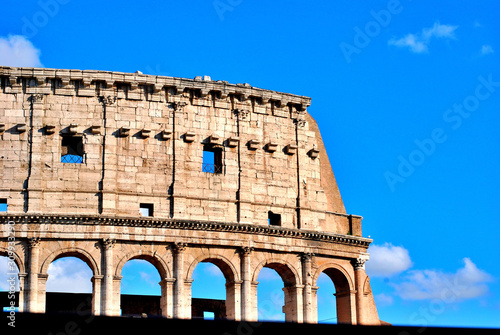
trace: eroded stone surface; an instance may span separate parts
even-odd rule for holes
[[[82,258],[94,272],[93,310],[94,314],[119,315],[121,267],[131,258],[145,258],[156,266],[162,277],[162,314],[166,317],[189,318],[191,273],[198,262],[209,261],[220,267],[227,279],[227,317],[238,320],[257,320],[257,276],[263,266],[274,268],[284,280],[286,321],[317,322],[316,281],[321,272],[327,273],[337,286],[338,321],[349,323],[380,324],[364,267],[356,260],[365,258],[370,239],[361,237],[361,216],[346,213],[317,125],[307,111],[311,98],[203,78],[188,79],[113,72],[0,67],[0,198],[7,201],[7,213],[0,213],[4,225],[15,221],[15,252],[11,253],[21,271],[21,309],[36,312],[45,311],[45,286],[48,265],[56,258],[69,255]],[[0,244],[1,253],[8,254],[9,231],[4,231]],[[204,162],[204,155],[213,155],[213,163]]]

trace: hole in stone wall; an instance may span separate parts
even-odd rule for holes
[[[277,226],[281,226],[281,215],[279,214],[274,213],[271,211],[269,211],[268,214],[268,224],[270,225]]]
[[[61,163],[83,163],[84,150],[82,137],[78,136],[63,136],[61,144],[62,145],[61,156]]]
[[[1,200],[0,198],[0,212],[7,212],[7,199],[2,198]]]
[[[153,216],[154,206],[153,204],[142,203],[141,202],[139,211],[141,215],[142,216],[147,217],[151,217]]]
[[[214,147],[205,145],[203,151],[203,158],[202,171],[208,173],[212,173],[217,174],[222,173],[222,149]]]

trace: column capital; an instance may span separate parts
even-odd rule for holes
[[[105,105],[111,105],[115,103],[117,99],[117,96],[113,96],[109,95],[107,96],[101,96],[100,99],[101,103],[103,103]]]
[[[115,239],[107,238],[102,240],[102,243],[105,249],[108,250],[113,248],[116,242],[116,240]]]
[[[239,109],[235,109],[234,108],[233,113],[237,118],[241,120],[246,119],[247,115],[248,117],[249,111],[247,110]]]
[[[254,248],[248,246],[238,247],[238,251],[241,256],[247,256],[254,251]]]
[[[38,237],[30,237],[32,238],[28,238],[28,245],[30,249],[39,247],[40,242],[40,238]]]
[[[354,270],[364,270],[366,261],[368,261],[369,257],[366,255],[360,255],[359,257],[351,261],[352,266],[353,264]]]
[[[314,255],[314,253],[308,252],[303,252],[305,253],[301,253],[300,256],[301,261],[306,262],[310,262],[312,259]]]
[[[36,94],[32,94],[29,98],[28,96],[28,100],[29,100],[34,103],[36,102],[40,102],[43,98],[43,94],[39,94],[40,93]]]
[[[182,111],[183,109],[187,104],[186,102],[172,102],[171,104],[170,102],[170,107],[175,111]]]
[[[304,119],[294,119],[294,122],[297,126],[301,128],[305,127],[306,123],[306,120]]]
[[[170,245],[170,249],[171,248],[173,252],[177,253],[181,253],[185,250],[188,245],[187,243],[183,242],[174,242],[174,243]]]

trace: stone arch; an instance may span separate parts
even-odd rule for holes
[[[313,277],[313,286],[317,286],[317,281],[320,274],[325,273],[333,282],[335,289],[337,320],[338,323],[345,324],[352,324],[356,323],[356,311],[355,292],[355,288],[353,279],[347,270],[340,264],[331,262],[318,267]],[[317,307],[317,302],[315,302],[315,303]]]
[[[354,290],[354,283],[352,278],[349,273],[344,267],[339,264],[335,263],[327,263],[317,268],[317,269],[313,277],[313,284],[315,287],[319,276],[323,271],[331,279],[335,286],[337,293],[342,292],[349,292]]]
[[[26,272],[24,263],[18,253],[14,251],[12,252],[13,256],[13,259],[17,267],[18,267],[19,273],[24,273]],[[4,256],[9,258],[9,253],[7,249],[7,248],[0,247],[0,256]]]
[[[208,255],[201,255],[195,258],[191,263],[187,271],[186,276],[187,281],[192,278],[192,275],[197,265],[202,262],[209,262],[215,265],[220,269],[224,276],[227,282],[232,282],[239,281],[239,273],[236,267],[230,260],[225,257],[221,255],[213,254]]]
[[[276,258],[271,258],[263,261],[258,264],[255,269],[252,278],[252,282],[256,282],[259,274],[263,267],[267,267],[272,269],[276,271],[280,276],[284,283],[285,287],[289,286],[300,285],[302,281],[298,271],[294,266],[285,260]]]
[[[258,264],[254,272],[252,282],[257,283],[258,276],[264,266],[276,271],[283,281],[284,300],[283,311],[285,315],[285,322],[302,322],[302,313],[298,311],[302,308],[301,300],[302,291],[300,287],[302,282],[299,272],[290,262],[285,259],[271,257],[266,259]],[[254,293],[255,298],[257,298],[257,290]]]
[[[185,278],[189,281],[192,279],[193,272],[197,265],[203,262],[208,262],[218,267],[223,274],[226,281],[225,318],[234,320],[239,318],[239,301],[238,297],[239,293],[239,273],[236,266],[229,259],[222,255],[209,253],[211,254],[203,254],[197,257],[192,261],[187,270]]]
[[[164,259],[160,257],[156,252],[141,250],[132,252],[125,254],[120,260],[117,265],[115,269],[115,276],[121,276],[121,274],[123,267],[128,261],[136,259],[140,259],[145,260],[149,262],[156,268],[159,273],[161,279],[170,278],[171,272],[167,264]]]
[[[93,276],[97,276],[101,274],[101,272],[98,264],[92,255],[87,251],[83,249],[76,247],[70,247],[57,250],[48,255],[42,263],[40,273],[46,274],[51,263],[58,259],[66,257],[74,257],[78,258],[87,264],[93,272]]]

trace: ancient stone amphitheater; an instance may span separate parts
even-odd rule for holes
[[[328,275],[335,285],[338,323],[380,324],[369,281],[364,269],[370,239],[362,237],[360,216],[346,213],[317,124],[307,112],[311,98],[200,77],[189,79],[129,73],[31,68],[0,67],[0,194],[2,234],[0,240],[0,254],[15,262],[19,270],[19,311],[46,313],[48,268],[52,261],[69,256],[79,257],[93,270],[91,308],[95,315],[120,316],[121,303],[120,286],[122,266],[131,259],[143,259],[153,263],[162,278],[158,312],[165,318],[192,318],[191,282],[193,270],[199,262],[210,262],[220,268],[226,280],[225,318],[233,320],[257,320],[257,278],[263,266],[276,270],[283,280],[285,297],[283,309],[287,322],[317,323],[317,278],[322,273]]]

